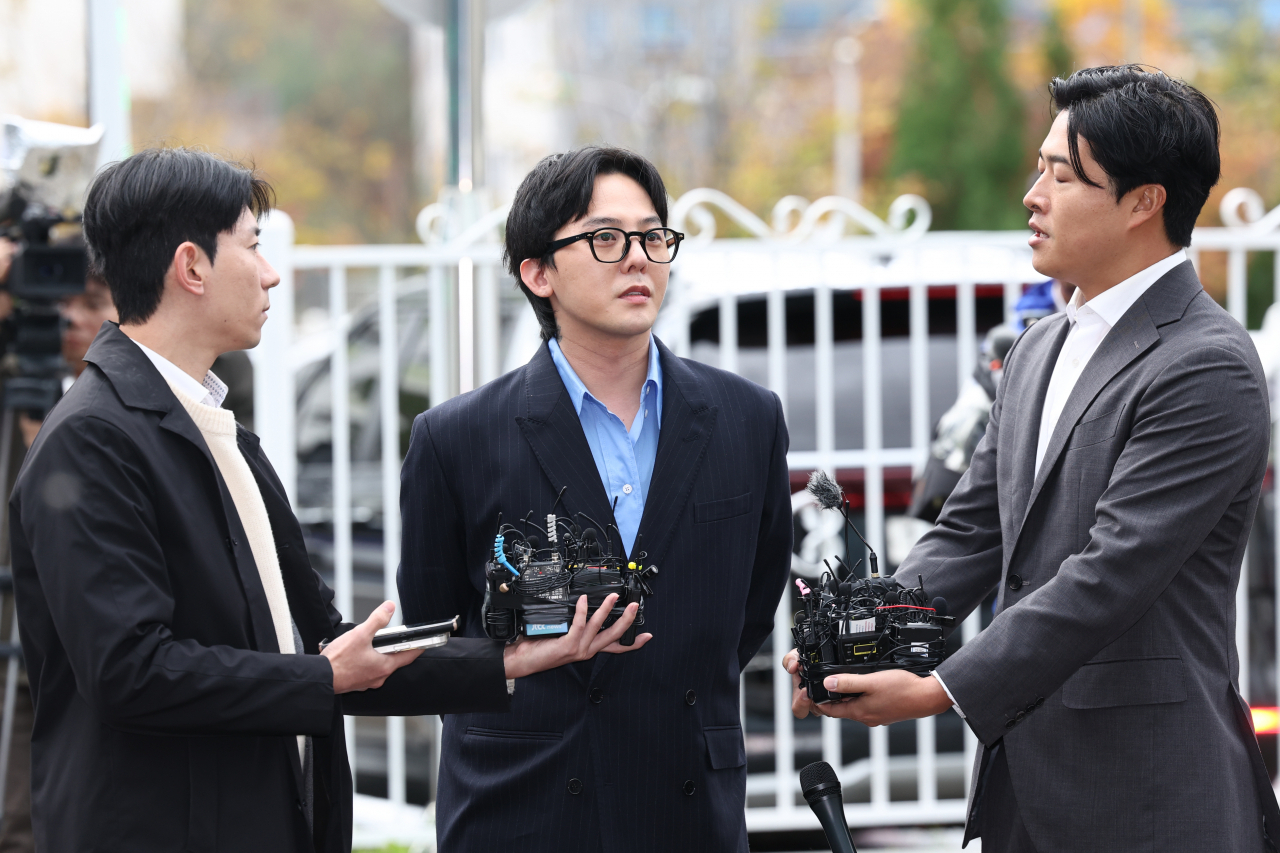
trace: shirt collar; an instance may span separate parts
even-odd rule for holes
[[[1081,311],[1086,308],[1099,317],[1110,327],[1114,326],[1135,302],[1153,285],[1169,271],[1187,260],[1186,251],[1181,249],[1168,257],[1148,267],[1100,294],[1082,305],[1078,302],[1082,293],[1078,288],[1067,308],[1068,317],[1072,322],[1076,321]]]
[[[186,394],[204,404],[217,408],[225,401],[229,388],[211,370],[207,371],[203,383],[198,381],[164,357],[134,339],[133,343],[139,347],[166,380],[182,389]]]
[[[586,397],[594,398],[576,373],[561,349],[557,340],[553,339],[547,343],[553,361],[574,405],[576,412],[581,416],[583,401]],[[661,418],[662,390],[662,372],[655,338],[650,333],[648,369],[644,385],[653,384],[651,393],[656,394],[656,416]]]

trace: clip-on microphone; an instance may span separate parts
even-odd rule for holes
[[[844,818],[842,788],[835,771],[826,761],[820,761],[808,765],[799,772],[803,795],[820,822],[833,853],[857,853]]]

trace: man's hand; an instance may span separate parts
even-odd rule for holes
[[[812,714],[819,715],[823,714],[819,706],[810,701],[807,690],[800,686],[800,675],[799,652],[793,649],[784,656],[783,667],[792,677],[793,686],[792,707],[793,715],[799,719],[803,719]]]
[[[798,652],[793,650],[784,657],[784,667],[793,677],[793,712],[797,718],[804,718],[810,713],[859,721],[869,726],[877,726],[939,714],[951,707],[951,701],[937,679],[929,676],[922,677],[904,670],[889,670],[863,675],[847,674],[828,676],[824,683],[826,689],[845,694],[862,693],[858,697],[820,706],[811,702],[806,690],[800,689]]]
[[[373,634],[388,625],[395,611],[395,603],[387,601],[373,611],[367,620],[334,640],[320,653],[328,658],[333,670],[333,682],[335,694],[379,688],[394,671],[412,662],[422,653],[421,648],[386,654],[375,651],[372,645]]]
[[[617,642],[630,627],[636,617],[639,605],[633,602],[626,607],[623,614],[612,626],[602,632],[601,628],[618,598],[617,594],[610,594],[588,621],[588,598],[584,595],[577,600],[574,618],[568,633],[559,637],[530,640],[526,636],[504,648],[505,671],[508,678],[517,678],[554,668],[569,663],[590,659],[598,653],[622,653],[637,650],[650,640],[652,635],[647,633],[638,635],[633,646],[621,646]]]

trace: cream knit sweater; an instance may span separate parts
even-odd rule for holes
[[[294,629],[269,519],[257,482],[238,448],[234,415],[231,411],[199,402],[172,383],[168,384],[199,429],[227,486],[247,537],[268,603],[279,649],[282,654],[294,654],[302,651],[296,647]],[[307,736],[299,735],[297,739],[300,758],[305,766],[307,758]]]
[[[268,603],[279,650],[285,654],[296,654],[291,616],[269,519],[258,485],[237,444],[235,419],[231,411],[201,403],[171,383],[171,388],[201,432],[228,489],[247,537]]]

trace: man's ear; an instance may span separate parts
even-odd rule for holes
[[[529,290],[539,297],[550,298],[555,290],[551,281],[546,267],[538,259],[530,258],[522,261],[519,268],[522,281]]]
[[[204,295],[208,276],[211,266],[204,250],[188,240],[177,247],[166,278],[166,283],[171,281],[182,290],[196,296]]]
[[[1158,184],[1148,184],[1136,188],[1129,193],[1127,197],[1132,206],[1131,211],[1130,228],[1137,227],[1144,224],[1155,216],[1162,214],[1163,208],[1167,200],[1167,193],[1164,187]]]

